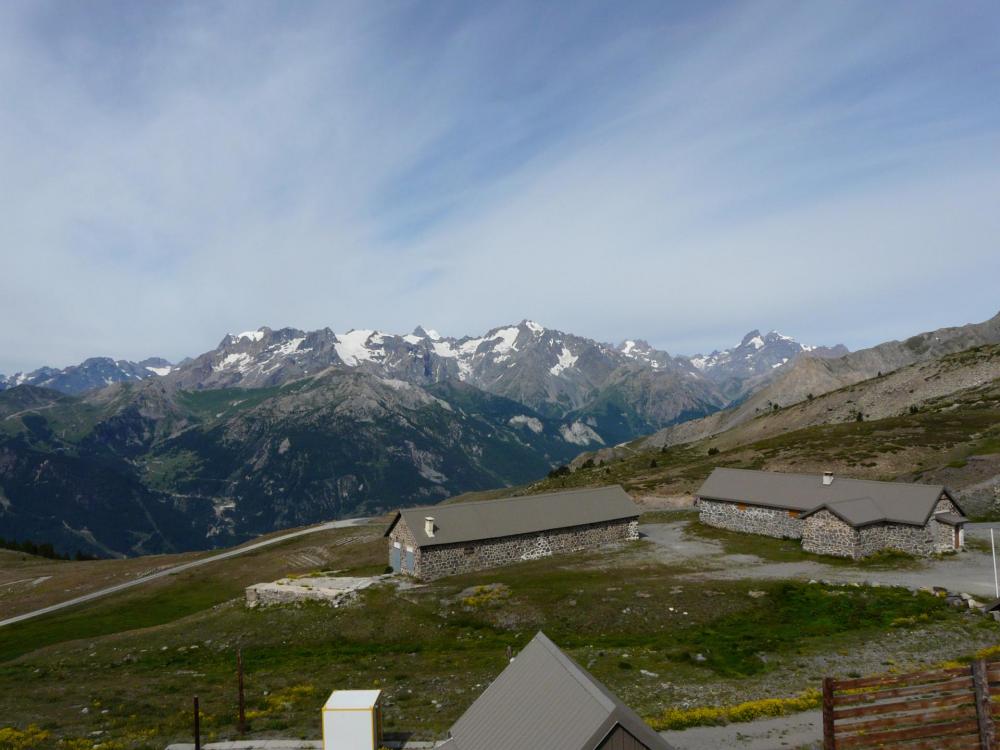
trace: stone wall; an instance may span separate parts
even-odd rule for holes
[[[828,511],[822,510],[806,518],[803,536],[803,549],[809,552],[858,559],[886,550],[896,550],[918,556],[929,556],[941,550],[938,543],[938,527],[943,525],[932,519],[926,527],[889,523],[878,523],[855,529]],[[954,548],[949,544],[948,549]]]
[[[934,510],[934,513],[953,513],[957,515],[963,515],[958,508],[946,495],[942,494],[937,503]]]
[[[803,522],[802,546],[805,551],[812,553],[842,557],[853,558],[857,557],[858,541],[858,531],[829,511],[824,509],[807,517]]]
[[[554,554],[594,548],[604,544],[638,539],[638,519],[626,519],[526,534],[461,543],[428,546],[417,551],[415,576],[425,580],[506,565],[521,561],[536,559]],[[397,527],[404,525],[401,520]]]
[[[700,521],[708,525],[740,532],[757,534],[780,538],[798,539],[802,537],[802,529],[803,521],[786,510],[704,499],[698,499]]]
[[[738,503],[698,499],[700,519],[705,524],[740,532],[757,534],[780,538],[801,538],[804,551],[816,553],[858,559],[882,550],[893,549],[919,556],[926,556],[955,549],[953,528],[931,518],[926,527],[920,527],[901,524],[881,523],[855,529],[826,509],[802,519],[792,516],[788,511]],[[951,500],[942,495],[935,507],[935,512],[960,513]]]
[[[933,520],[924,527],[887,523],[874,524],[860,529],[857,556],[864,557],[882,550],[897,550],[917,556],[930,556],[936,552],[932,526],[939,525]]]
[[[928,524],[931,530],[935,552],[941,553],[953,551],[960,548],[955,545],[955,527],[932,519]],[[958,515],[964,515],[959,509],[946,495],[942,494],[935,507],[934,513],[952,513]],[[960,545],[965,541],[960,538]]]
[[[955,541],[956,527],[932,519],[928,524],[932,531],[932,535],[935,552],[941,553],[955,551],[956,549]]]
[[[391,547],[393,543],[400,543],[400,550],[401,568],[405,563],[406,550],[409,548],[414,551],[415,568],[419,571],[420,556],[421,552],[417,546],[414,536],[401,517],[399,522],[394,526],[389,536],[389,543]],[[391,565],[391,551],[389,560]]]

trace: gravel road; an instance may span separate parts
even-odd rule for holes
[[[970,549],[953,556],[923,561],[914,567],[894,569],[857,568],[840,564],[829,565],[816,561],[772,562],[753,555],[726,555],[721,543],[688,537],[683,533],[688,520],[669,523],[641,525],[640,532],[656,546],[656,556],[666,562],[704,564],[704,571],[690,574],[695,579],[736,580],[745,579],[820,579],[847,583],[873,581],[884,584],[911,587],[941,586],[953,591],[966,592],[985,601],[996,598],[993,563],[989,553]],[[989,524],[969,524],[966,529],[967,538],[989,540]],[[992,524],[997,530],[997,542],[1000,546],[1000,525]]]
[[[822,711],[814,710],[789,716],[744,723],[736,723],[718,727],[698,727],[681,731],[660,732],[662,736],[677,750],[764,750],[817,749],[822,746]]]

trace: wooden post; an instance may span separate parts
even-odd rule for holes
[[[238,647],[237,656],[238,688],[238,732],[241,737],[245,734],[246,730],[245,703],[244,690],[244,671],[242,655],[242,650]]]
[[[194,730],[195,750],[201,750],[200,729],[200,723],[199,700],[198,696],[195,696],[193,700],[194,716]]]
[[[993,750],[995,743],[995,732],[994,723],[991,712],[991,704],[988,677],[988,669],[985,659],[978,659],[972,663],[972,673],[975,692],[977,716],[978,720],[981,750]]]
[[[836,750],[836,742],[834,734],[834,682],[833,678],[827,677],[823,681],[823,690],[822,699],[824,750]]]

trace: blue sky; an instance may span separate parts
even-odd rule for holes
[[[408,331],[419,323],[456,336],[524,318],[605,341],[642,337],[671,352],[688,354],[733,344],[748,328],[775,328],[807,342],[863,346],[929,329],[985,319],[1000,310],[1000,10],[996,2],[496,3],[446,2],[268,3],[20,2],[0,3],[0,372],[72,363],[91,355],[180,358],[212,348],[225,333],[260,326]]]

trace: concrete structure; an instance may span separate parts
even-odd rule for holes
[[[286,604],[304,601],[319,601],[336,607],[348,604],[356,598],[358,592],[381,580],[381,576],[367,577],[334,577],[321,575],[292,578],[284,578],[271,582],[253,584],[245,590],[246,605],[251,608],[262,606]]]
[[[322,708],[323,750],[377,750],[381,746],[382,734],[381,690],[334,690]]]
[[[399,510],[384,535],[389,538],[389,563],[394,570],[427,580],[455,574],[490,568],[558,553],[594,548],[603,544],[637,539],[640,510],[620,486],[568,491],[497,500]]]
[[[510,750],[514,749],[575,750],[671,750],[671,746],[616,696],[539,632],[450,729],[448,739],[440,750]]]
[[[801,540],[803,549],[810,552],[859,559],[883,550],[895,550],[921,556],[960,550],[964,543],[964,513],[944,486],[839,478],[828,472],[821,476],[716,468],[697,493],[700,520],[709,525],[741,532]]]

